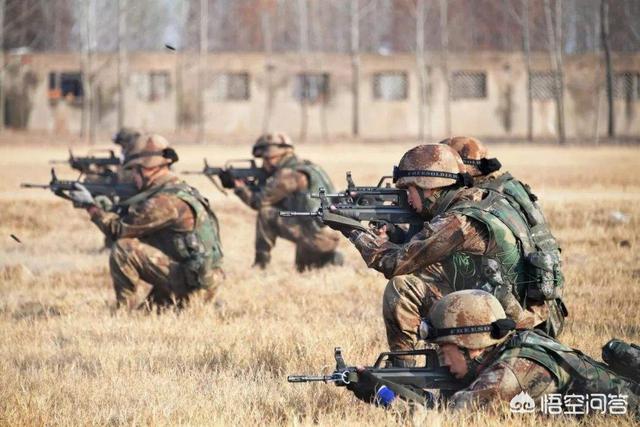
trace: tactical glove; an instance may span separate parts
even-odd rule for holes
[[[75,182],[74,186],[76,190],[70,191],[69,196],[75,207],[84,208],[97,205],[94,198],[84,185]]]

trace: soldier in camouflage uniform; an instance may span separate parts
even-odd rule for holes
[[[124,202],[128,208],[124,215],[104,211],[95,205],[91,196],[81,185],[71,195],[75,203],[86,206],[92,220],[104,234],[116,242],[111,250],[110,269],[118,305],[125,305],[129,308],[170,305],[176,302],[180,308],[194,291],[205,290],[207,299],[211,299],[224,276],[221,266],[222,258],[218,221],[207,200],[171,172],[170,166],[179,159],[174,150],[168,147],[167,140],[158,135],[145,135],[138,138],[129,151],[123,166],[129,171],[140,193]]]
[[[530,186],[516,179],[509,172],[499,173],[502,164],[495,158],[488,158],[488,150],[484,144],[476,138],[463,136],[459,136],[443,140],[439,143],[448,145],[458,153],[463,161],[466,172],[473,177],[473,186],[499,193],[507,199],[513,206],[517,206],[523,215],[535,238],[544,235],[545,242],[540,244],[551,252],[560,251],[558,243],[549,231],[549,226],[540,206],[537,202],[538,198],[531,190]],[[557,331],[552,333],[556,336],[560,334],[563,320],[569,313],[559,294],[558,297],[549,299],[545,303],[552,323],[558,326]],[[547,324],[545,328],[556,328],[551,325]],[[560,258],[556,262],[560,267]]]
[[[295,155],[291,139],[283,133],[261,135],[254,145],[253,152],[254,157],[263,159],[263,166],[269,177],[263,185],[256,187],[247,186],[243,180],[235,180],[235,194],[246,204],[257,211],[254,267],[266,268],[271,258],[270,253],[279,236],[296,244],[295,264],[299,271],[331,265],[342,265],[343,257],[336,249],[339,242],[339,234],[325,226],[318,220],[310,220],[306,218],[284,218],[279,216],[280,210],[311,211],[317,209],[319,205],[318,201],[309,197],[310,193],[317,192],[319,187],[323,187],[329,191],[333,191],[333,186],[328,176],[322,168],[309,161],[300,159]]]
[[[497,296],[509,317],[515,320],[520,328],[544,327],[551,333],[557,335],[562,328],[562,317],[559,323],[545,322],[550,318],[546,301],[556,299],[563,283],[557,260],[559,254],[550,233],[539,230],[540,236],[532,236],[530,227],[519,212],[499,193],[475,187],[465,188],[469,183],[463,176],[464,166],[458,154],[448,146],[439,144],[417,146],[405,154],[394,172],[397,188],[407,188],[409,201],[413,208],[427,219],[422,230],[405,243],[393,243],[385,237],[356,230],[342,230],[359,251],[368,266],[382,272],[389,280],[383,296],[383,313],[390,350],[409,350],[418,347],[417,329],[421,318],[426,317],[435,301],[455,290],[481,288],[489,291]],[[399,366],[414,364],[411,357],[394,361]],[[550,243],[541,250],[538,237]]]
[[[508,319],[499,301],[489,293],[479,290],[464,290],[448,294],[434,304],[427,320],[421,323],[420,332],[423,339],[438,344],[441,364],[449,369],[452,375],[470,385],[448,397],[446,404],[454,410],[495,407],[508,402],[523,391],[536,402],[540,402],[540,398],[549,394],[575,394],[584,395],[596,393],[627,396],[627,411],[637,414],[640,407],[640,385],[629,377],[620,375],[614,369],[562,344],[539,330],[516,330],[514,321]],[[396,394],[376,383],[374,378],[361,368],[358,376],[363,378],[361,387],[350,387],[360,399],[389,406]]]

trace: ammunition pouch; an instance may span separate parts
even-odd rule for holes
[[[211,254],[207,252],[203,244],[195,233],[190,233],[176,235],[174,239],[174,246],[180,258],[181,266],[183,270],[187,286],[194,289],[206,288],[211,286],[210,274]]]
[[[527,282],[527,298],[539,301],[546,300],[554,300],[561,297],[561,292],[564,282],[564,278],[560,269],[560,259],[558,251],[534,251],[525,256],[528,281]]]

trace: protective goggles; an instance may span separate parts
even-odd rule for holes
[[[464,335],[478,333],[490,333],[491,338],[498,339],[504,338],[507,334],[516,329],[516,323],[512,319],[507,318],[496,320],[490,324],[448,328],[435,328],[428,319],[422,319],[419,328],[419,335],[422,340],[429,341],[445,336],[458,335]]]

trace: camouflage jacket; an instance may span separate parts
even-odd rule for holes
[[[524,256],[517,239],[503,220],[483,209],[484,204],[491,203],[490,208],[496,207],[500,216],[516,223],[526,238],[527,226],[516,211],[496,193],[489,193],[486,189],[474,188],[453,190],[440,196],[431,210],[436,214],[432,220],[425,223],[423,229],[404,244],[394,243],[365,232],[353,231],[349,236],[368,266],[382,272],[387,278],[407,274],[419,274],[431,265],[438,263],[443,266],[448,283],[438,284],[453,290],[481,288],[496,295],[509,316],[517,322],[519,327],[534,327],[546,318],[546,308],[541,306],[539,314],[522,309],[522,304],[525,299],[524,285],[527,281]]]
[[[626,396],[629,411],[637,414],[640,402],[640,385],[615,373],[607,366],[578,351],[564,345],[539,331],[527,330],[516,332],[505,342],[481,357],[477,378],[466,388],[455,393],[448,401],[453,409],[466,409],[474,407],[482,407],[509,401],[523,391],[538,404],[543,395],[552,393],[585,395],[594,393],[622,395]]]
[[[325,187],[329,192],[333,191],[333,186],[325,172],[319,167],[308,161],[298,159],[294,154],[282,160],[275,171],[266,181],[264,185],[256,188],[245,186],[236,188],[235,193],[244,203],[254,209],[272,206],[282,210],[313,210],[315,201],[309,198],[309,192],[317,192],[318,187]]]
[[[180,261],[188,257],[179,238],[195,231],[206,246],[204,250],[208,252],[213,248],[213,254],[207,253],[207,257],[213,256],[216,263],[220,261],[222,255],[220,250],[218,222],[213,213],[208,206],[200,208],[196,197],[181,194],[184,188],[197,195],[197,191],[189,187],[173,174],[168,174],[144,192],[150,195],[142,198],[130,205],[126,214],[121,217],[117,214],[96,209],[92,213],[92,220],[104,234],[114,240],[121,238],[137,238],[146,243],[159,249],[172,258]],[[129,200],[137,199],[139,195]],[[195,208],[189,205],[193,204]]]

